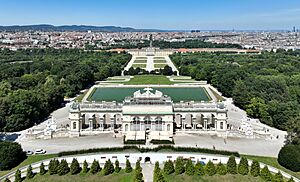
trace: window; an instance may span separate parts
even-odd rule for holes
[[[128,124],[126,124],[125,127],[125,131],[128,131]]]
[[[224,130],[223,129],[223,122],[220,122],[220,129]]]
[[[170,124],[168,124],[167,127],[167,131],[170,131]]]
[[[76,129],[76,122],[73,122],[73,129]]]

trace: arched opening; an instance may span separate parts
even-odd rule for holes
[[[125,131],[128,131],[128,124],[125,124]]]
[[[73,122],[73,128],[75,131],[76,127],[76,122]]]

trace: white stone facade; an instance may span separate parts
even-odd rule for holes
[[[101,132],[111,132],[120,133],[125,136],[125,140],[144,140],[148,139],[161,140],[171,140],[176,131],[190,132],[201,131],[215,132],[217,134],[222,136],[226,135],[227,127],[227,110],[223,103],[205,102],[187,102],[173,103],[170,97],[164,95],[159,91],[154,91],[150,88],[145,89],[145,91],[136,91],[132,97],[126,97],[123,103],[109,102],[103,102],[97,103],[93,102],[83,103],[73,103],[70,108],[69,118],[70,120],[70,136],[79,136],[87,134],[95,134]]]

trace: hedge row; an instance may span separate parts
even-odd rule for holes
[[[174,140],[170,141],[171,140],[152,140],[149,142],[156,145],[163,144],[174,144]]]
[[[58,155],[59,157],[64,156],[82,154],[94,153],[105,152],[120,152],[126,150],[134,150],[138,151],[142,153],[147,152],[157,152],[161,150],[168,150],[180,152],[195,152],[199,153],[216,154],[225,155],[229,156],[232,155],[238,157],[240,156],[238,152],[234,152],[222,150],[216,150],[203,148],[183,147],[176,147],[169,145],[161,145],[157,147],[153,148],[147,148],[139,147],[134,145],[131,145],[127,146],[120,147],[106,148],[96,148],[79,150],[59,152]]]

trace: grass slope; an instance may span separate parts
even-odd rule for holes
[[[166,76],[160,75],[137,75],[129,81],[128,82],[124,82],[124,84],[129,85],[133,85],[154,84],[161,84],[170,85],[175,83],[173,82],[171,82]]]

